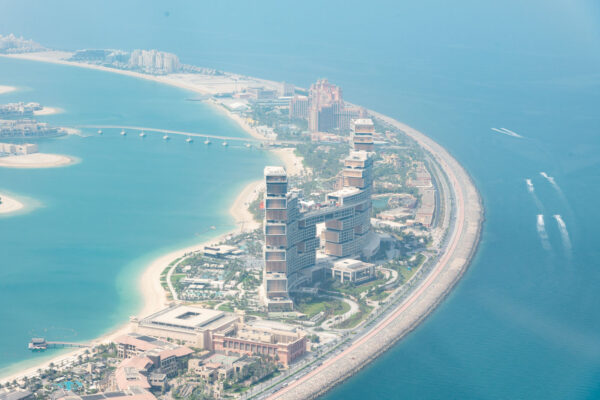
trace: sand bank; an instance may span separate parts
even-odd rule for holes
[[[0,215],[5,215],[13,213],[20,210],[24,208],[23,204],[17,200],[4,194],[0,193]]]
[[[11,86],[8,86],[0,85],[0,95],[3,94],[5,94],[16,90],[16,88]]]
[[[51,107],[44,107],[40,110],[34,111],[34,115],[37,116],[43,116],[56,114],[64,112],[63,111],[63,110],[59,108]]]
[[[8,156],[6,157],[0,157],[0,167],[11,168],[27,168],[31,169],[38,168],[50,168],[67,166],[76,162],[75,158],[63,155],[40,153],[32,153],[34,154]]]

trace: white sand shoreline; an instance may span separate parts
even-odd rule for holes
[[[143,305],[138,315],[145,316],[168,306],[167,293],[160,284],[160,276],[162,272],[171,262],[187,253],[198,251],[206,245],[218,242],[228,235],[255,229],[261,225],[254,220],[247,207],[259,194],[264,184],[261,179],[247,184],[235,199],[229,210],[230,214],[234,218],[237,228],[212,239],[195,245],[173,251],[159,257],[150,263],[143,271],[138,282],[143,301]],[[164,77],[160,77],[129,71],[36,56],[32,54],[15,55],[0,55],[4,57],[17,58],[41,62],[46,62],[104,71],[157,82],[189,90],[201,94],[211,93],[197,85],[185,83]],[[84,350],[75,350],[33,365],[23,370],[0,377],[0,382],[6,382],[36,375],[38,369],[46,369],[50,363],[57,365],[76,359]],[[293,149],[272,149],[273,153],[280,159],[290,174],[299,174],[304,172],[302,159],[295,155]],[[238,123],[243,130],[253,137],[265,141],[265,137],[261,135],[241,118],[220,105],[210,102],[218,109],[224,112],[226,116]],[[96,345],[108,342],[130,330],[130,323],[128,322],[107,334],[95,339],[91,343]]]
[[[23,209],[24,208],[24,204],[14,198],[7,195],[3,193],[0,193],[0,216],[8,215],[14,213]]]
[[[27,169],[46,168],[54,168],[67,166],[76,163],[78,160],[74,157],[64,155],[43,153],[35,153],[31,154],[0,157],[0,167],[9,168]]]
[[[257,228],[261,225],[253,219],[252,215],[246,207],[255,200],[260,193],[264,185],[261,179],[247,184],[235,199],[229,210],[237,226],[236,228],[210,239],[194,245],[172,251],[156,258],[144,268],[138,281],[138,285],[143,301],[143,306],[136,316],[147,316],[168,306],[169,302],[166,291],[162,287],[160,283],[160,275],[169,265],[172,261],[190,253],[201,250],[204,246],[222,241],[229,235],[250,231]],[[79,354],[83,354],[86,350],[78,349],[49,359],[39,363],[35,363],[22,370],[0,377],[0,383],[8,382],[37,375],[38,369],[48,369],[50,362],[58,366],[76,360]],[[110,332],[91,341],[92,346],[109,342],[131,330],[131,322],[127,322]]]
[[[33,115],[38,116],[43,116],[52,115],[64,112],[62,109],[54,107],[48,107],[44,106],[41,110],[34,111]]]
[[[12,92],[16,90],[16,87],[10,86],[0,85],[0,95],[5,94]]]
[[[376,115],[403,129],[435,157],[450,179],[450,185],[459,197],[457,218],[460,227],[453,232],[453,245],[446,251],[443,262],[439,262],[432,273],[413,295],[392,313],[389,317],[378,323],[373,330],[349,349],[326,361],[318,368],[298,379],[270,398],[285,398],[295,399],[316,397],[367,364],[390,345],[416,326],[429,314],[464,273],[478,242],[482,216],[481,200],[474,185],[460,164],[438,144],[419,132],[390,118]],[[149,264],[140,277],[139,285],[144,304],[139,314],[146,315],[158,310],[167,304],[167,296],[160,283],[160,274],[175,259],[189,252],[200,249],[203,244],[198,244],[163,255]],[[30,54],[8,56],[11,57],[67,65],[105,71],[158,82],[203,94],[210,94],[210,90],[204,89],[200,85],[182,81],[181,77],[153,76],[130,71],[77,63]],[[221,236],[256,226],[246,206],[260,193],[259,185],[263,182],[257,181],[246,186],[236,199],[230,209],[231,214],[239,224],[238,228]],[[273,152],[281,158],[290,172],[304,173],[301,162],[290,149],[280,149]],[[230,112],[223,107],[219,107],[253,137],[264,140],[260,134],[237,115]],[[39,365],[1,379],[0,381],[17,379],[22,376],[35,374],[38,368],[47,366],[49,361],[43,366]],[[124,324],[114,332],[97,339],[93,343],[105,342],[129,329],[129,324]],[[61,360],[76,357],[80,350],[50,360],[56,364]],[[219,238],[207,242],[217,242]]]

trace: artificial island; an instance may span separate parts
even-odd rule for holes
[[[65,343],[59,338],[31,338],[29,346],[35,352],[55,347],[76,346],[76,352],[62,355],[43,366],[10,377],[0,398],[113,399],[195,398],[288,399],[315,398],[355,373],[417,326],[449,292],[467,268],[478,243],[483,211],[478,193],[467,173],[447,151],[423,134],[384,115],[344,101],[341,88],[321,79],[308,89],[214,70],[179,65],[176,55],[154,51],[85,50],[71,53],[49,51],[22,39],[11,37],[11,57],[100,69],[186,88],[201,95],[198,99],[220,108],[249,132],[264,147],[283,157],[283,165],[265,166],[263,180],[248,185],[232,207],[239,229],[208,242],[169,254],[153,262],[141,278],[146,307],[117,332],[89,343]],[[90,126],[86,129],[102,129],[107,127]]]

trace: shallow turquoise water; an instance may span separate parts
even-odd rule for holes
[[[47,6],[27,0],[1,4],[0,31],[21,33],[54,47],[69,49],[87,47],[157,48],[178,53],[183,61],[274,79],[286,80],[305,86],[322,76],[342,86],[346,99],[394,116],[425,132],[447,148],[472,175],[485,201],[486,215],[482,244],[471,269],[443,305],[418,329],[371,366],[328,395],[327,399],[400,398],[437,399],[501,399],[512,398],[581,399],[600,398],[600,291],[599,212],[596,206],[600,193],[600,6],[593,0],[554,1],[452,2],[429,0],[418,2],[379,1],[279,2],[204,2],[194,5],[180,1],[113,2],[89,15],[89,2],[57,1]],[[544,250],[536,228],[536,214],[543,213],[551,250]],[[573,249],[566,249],[553,214],[560,214],[566,223]],[[490,127],[511,129],[526,137],[521,140],[492,132]],[[560,193],[538,174],[543,170],[556,179]],[[541,208],[526,188],[525,178],[532,179]]]
[[[175,135],[166,143],[160,134],[151,134],[142,140],[135,131],[124,137],[115,129],[105,129],[102,136],[97,135],[95,129],[84,130],[83,135],[40,142],[40,151],[77,156],[82,162],[65,168],[29,170],[0,169],[0,189],[36,200],[30,212],[0,219],[0,242],[2,246],[2,265],[0,270],[0,316],[3,328],[0,332],[0,368],[27,358],[48,356],[28,353],[26,346],[30,336],[43,336],[50,339],[83,341],[97,336],[124,321],[139,309],[140,301],[136,286],[139,269],[154,257],[167,250],[200,241],[210,235],[230,229],[234,226],[226,210],[245,181],[260,178],[263,167],[269,158],[262,150],[244,148],[242,143],[225,148],[216,143],[207,147],[200,140],[192,144],[185,143],[184,137]],[[58,125],[116,124],[185,130],[243,137],[246,133],[209,106],[184,100],[190,95],[183,91],[144,81],[98,72],[29,62],[1,60],[0,71],[3,82],[18,86],[20,90],[2,97],[2,101],[37,101],[50,106],[63,108],[66,112],[43,118]]]

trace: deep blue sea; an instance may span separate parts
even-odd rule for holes
[[[454,154],[472,176],[484,199],[486,218],[481,246],[469,271],[451,295],[424,324],[369,367],[327,395],[327,399],[514,399],[600,399],[600,212],[597,206],[600,195],[600,5],[594,0],[509,0],[501,2],[424,0],[419,2],[373,1],[236,2],[132,1],[0,1],[0,33],[22,34],[53,48],[154,48],[177,53],[182,61],[306,86],[322,76],[342,86],[347,100],[391,115],[428,134]],[[217,154],[174,141],[166,145],[154,136],[145,141],[108,133],[104,137],[74,138],[43,143],[43,149],[79,156],[83,163],[65,169],[30,172],[0,171],[0,188],[37,199],[42,205],[29,214],[0,221],[1,265],[0,365],[28,357],[20,345],[33,331],[52,328],[70,330],[80,338],[93,337],[121,321],[136,307],[137,293],[128,291],[122,277],[135,275],[136,267],[158,248],[188,242],[212,224],[225,228],[229,221],[219,187],[233,194],[243,181],[258,177],[266,155],[233,149]],[[68,68],[0,61],[0,84],[25,87],[7,98],[40,101],[69,111],[46,119],[62,123],[129,122],[147,126],[240,132],[236,127],[199,104],[185,102],[186,93],[147,82]],[[543,214],[548,244],[537,224],[537,214]],[[490,128],[507,128],[523,138],[497,133]],[[203,169],[204,162],[219,163],[219,168]],[[525,180],[531,179],[535,192],[528,192]],[[553,215],[561,215],[563,230]],[[539,172],[554,178],[554,185]]]

